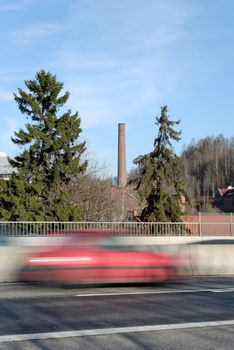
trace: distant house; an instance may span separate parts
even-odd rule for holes
[[[217,194],[216,195],[214,199],[214,206],[220,210],[225,213],[233,213],[234,211],[234,187],[230,186],[226,188],[218,188]]]
[[[122,188],[114,186],[113,185],[110,189],[110,193],[111,197],[114,201],[116,206],[113,221],[139,221],[139,219],[138,214],[141,210],[139,206],[139,202],[137,196],[138,195],[136,190],[135,190],[130,186],[122,187]]]
[[[4,152],[0,152],[0,179],[9,180],[13,172],[13,170],[8,161],[7,154]]]

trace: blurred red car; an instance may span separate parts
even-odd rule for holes
[[[75,237],[71,238],[61,246],[39,251],[28,258],[20,272],[19,280],[22,282],[52,282],[65,284],[72,283],[76,284],[83,283],[107,283],[144,282],[169,281],[183,276],[186,265],[183,259],[165,252],[155,251],[150,247],[142,245],[130,245],[126,243],[124,237],[107,234],[103,235]]]

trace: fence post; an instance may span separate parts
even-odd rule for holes
[[[230,236],[232,236],[232,223],[233,225],[232,218],[232,213],[230,213]]]
[[[201,212],[199,212],[199,236],[202,236],[201,227]]]

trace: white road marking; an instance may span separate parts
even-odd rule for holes
[[[101,293],[81,293],[74,296],[79,297],[86,297],[105,296],[112,296],[131,295],[135,295],[154,294],[167,294],[186,293],[193,293],[208,292],[219,293],[234,292],[234,288],[228,288],[224,289],[191,289],[173,290],[169,290],[149,291],[143,291],[129,292]]]
[[[54,332],[41,333],[27,334],[20,334],[0,336],[0,343],[9,342],[13,342],[35,340],[52,339],[65,338],[76,337],[89,336],[104,335],[119,334],[128,333],[143,332],[156,331],[173,330],[195,328],[213,327],[222,326],[234,326],[234,320],[227,320],[225,321],[197,322],[191,323],[168,324],[160,325],[141,326],[125,327],[107,328],[103,329],[81,330],[74,331]]]
[[[234,292],[234,288],[228,288],[224,289],[218,289],[212,290],[212,292],[217,293],[223,293]]]

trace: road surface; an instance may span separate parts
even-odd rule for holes
[[[144,285],[68,288],[62,288],[35,286],[19,284],[0,284],[0,349],[47,349],[83,349],[87,350],[98,349],[162,349],[166,350],[209,349],[234,349],[234,277],[221,277],[213,278],[204,277],[178,283],[163,285]]]

